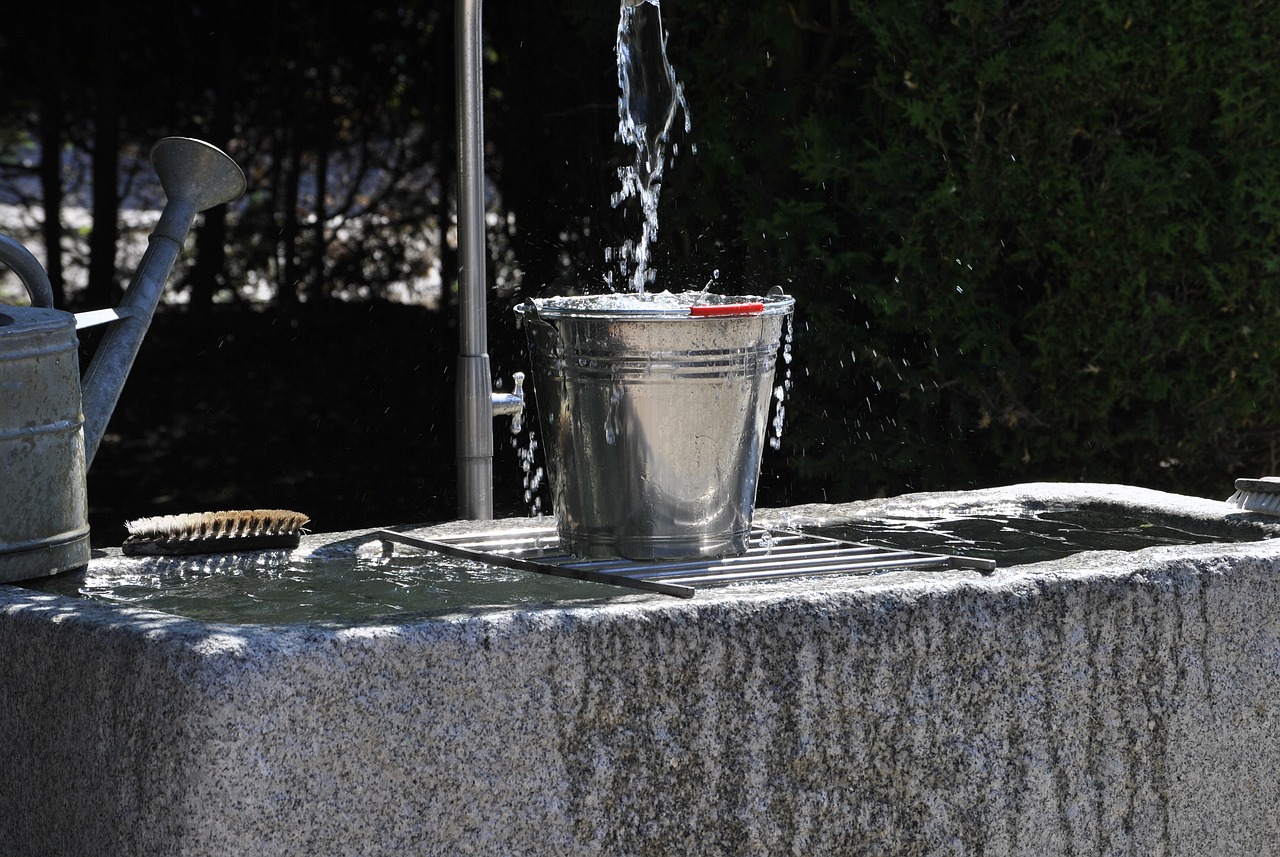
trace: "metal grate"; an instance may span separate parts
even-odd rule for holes
[[[385,542],[395,542],[456,557],[514,569],[621,586],[686,598],[694,596],[696,585],[754,581],[816,575],[874,573],[898,569],[967,568],[990,574],[996,567],[995,561],[874,546],[789,530],[753,530],[747,552],[742,556],[672,561],[639,561],[620,559],[585,559],[562,552],[555,529],[547,528],[481,533],[430,539],[383,529],[374,533]]]

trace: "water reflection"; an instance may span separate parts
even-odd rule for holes
[[[1130,551],[1162,545],[1187,545],[1229,540],[1219,532],[1198,532],[1193,529],[1151,523],[1139,518],[1116,513],[1091,510],[1024,512],[1018,515],[990,515],[923,518],[885,517],[828,527],[807,529],[824,535],[883,546],[994,559],[1002,568],[1056,559],[1085,551],[1106,550]]]

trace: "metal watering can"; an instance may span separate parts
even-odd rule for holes
[[[0,260],[15,272],[31,296],[31,307],[0,306],[0,583],[35,578],[84,566],[90,558],[86,475],[153,315],[164,286],[198,212],[241,197],[247,185],[243,173],[230,157],[215,147],[195,139],[172,137],[158,141],[149,155],[168,199],[138,269],[118,308],[73,314],[53,309],[53,292],[48,276],[33,255],[17,242],[0,234]],[[110,326],[82,380],[79,376],[77,328],[108,322]]]

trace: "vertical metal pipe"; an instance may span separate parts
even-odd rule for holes
[[[485,185],[483,141],[482,0],[457,0],[455,25],[457,82],[458,163],[459,316],[460,343],[456,395],[457,425],[458,507],[462,519],[492,519],[493,443],[491,375],[487,350]]]

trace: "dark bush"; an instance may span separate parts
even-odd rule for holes
[[[1268,4],[1041,2],[761,3],[665,6],[674,59],[688,85],[698,155],[681,163],[664,195],[663,234],[686,239],[670,249],[676,270],[718,267],[749,288],[780,282],[797,295],[800,309],[787,445],[795,498],[967,487],[1031,479],[1118,481],[1224,497],[1234,474],[1276,472],[1280,203],[1280,108],[1272,96],[1280,54],[1280,11]]]

